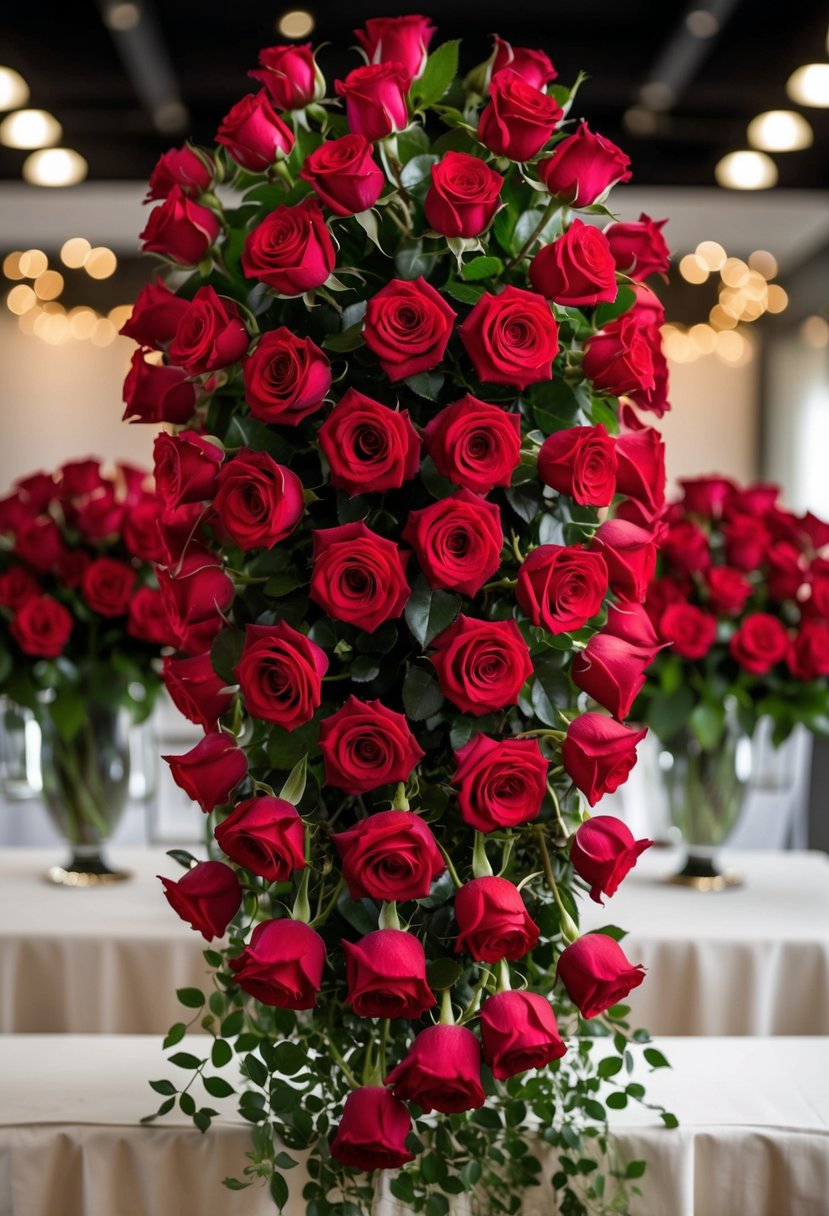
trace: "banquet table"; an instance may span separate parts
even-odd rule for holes
[[[146,1080],[172,1075],[154,1038],[136,1036],[0,1036],[0,1216],[178,1216],[187,1211],[206,1216],[273,1216],[273,1204],[258,1186],[242,1192],[227,1192],[220,1180],[243,1170],[249,1132],[234,1113],[233,1101],[207,1100],[224,1111],[204,1137],[178,1112],[150,1127],[136,1122],[158,1103]],[[648,1161],[636,1216],[825,1216],[829,1181],[829,1041],[802,1037],[774,1039],[666,1039],[658,1042],[674,1068],[633,1074],[647,1085],[649,1100],[667,1105],[680,1119],[679,1130],[666,1130],[652,1112],[636,1107],[612,1114],[611,1129],[622,1158]],[[553,1216],[555,1205],[547,1185],[526,1192],[523,1216]],[[285,1216],[305,1216],[300,1196],[304,1176],[302,1166],[286,1175],[293,1193]],[[547,1179],[556,1167],[552,1151],[543,1145],[537,1148]],[[404,1209],[387,1199],[379,1205],[375,1216],[400,1216]],[[200,1055],[199,1038],[187,1042]]]

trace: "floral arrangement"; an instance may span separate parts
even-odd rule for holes
[[[441,1216],[461,1191],[486,1213],[513,1211],[542,1175],[524,1128],[557,1153],[552,1181],[569,1213],[620,1209],[644,1162],[598,1169],[607,1149],[606,1111],[643,1098],[633,1065],[625,995],[644,980],[613,929],[580,936],[576,894],[611,895],[644,848],[617,819],[583,812],[629,776],[644,731],[624,724],[656,648],[642,604],[654,565],[664,472],[658,438],[635,411],[667,409],[660,302],[642,280],[669,265],[658,222],[616,223],[603,202],[611,185],[629,178],[627,156],[606,139],[568,118],[578,89],[559,86],[547,55],[496,39],[490,59],[459,80],[457,42],[428,51],[435,30],[425,17],[374,19],[356,34],[367,61],[336,83],[332,99],[310,45],[265,48],[254,76],[264,87],[239,101],[220,124],[216,147],[171,149],[152,173],[144,247],[176,269],[175,292],[160,277],[142,291],[125,331],[139,343],[125,387],[126,418],[180,428],[157,438],[155,470],[166,559],[158,577],[179,654],[164,661],[172,699],[206,734],[188,754],[167,757],[175,779],[208,816],[212,860],[176,853],[187,873],[162,880],[171,906],[207,939],[213,990],[178,993],[213,1043],[208,1059],[182,1049],[170,1057],[191,1079],[154,1081],[162,1116],[177,1104],[204,1131],[217,1112],[193,1098],[197,1077],[214,1098],[235,1092],[218,1069],[237,1058],[243,1080],[238,1109],[254,1125],[251,1159],[233,1189],[264,1178],[279,1209],[288,1201],[294,1150],[309,1151],[303,1195],[310,1216],[368,1213],[383,1169],[393,1195],[416,1211]],[[600,519],[599,510],[625,499],[630,517]],[[165,1045],[180,1045],[189,1023],[172,1026]],[[617,436],[619,396],[626,397],[626,430]],[[652,1067],[666,1061],[646,1045]]]

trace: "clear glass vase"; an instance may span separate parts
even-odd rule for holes
[[[18,802],[37,798],[39,793],[38,756],[40,736],[35,716],[30,709],[20,706],[7,697],[0,697],[0,790],[7,801]]]

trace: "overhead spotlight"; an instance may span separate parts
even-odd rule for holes
[[[281,36],[291,39],[298,39],[306,37],[311,33],[315,25],[314,17],[310,12],[303,10],[288,10],[277,21],[277,31]]]
[[[66,187],[79,183],[87,177],[88,167],[86,160],[71,148],[50,148],[34,152],[23,162],[22,171],[23,178],[31,184],[46,187]]]
[[[705,9],[696,9],[687,14],[685,20],[686,27],[693,36],[699,39],[708,39],[715,36],[720,31],[720,25],[716,16],[711,12]]]
[[[26,105],[30,94],[29,88],[23,77],[15,70],[4,66],[0,68],[0,111],[15,110]]]
[[[817,108],[829,108],[829,63],[816,63],[801,66],[790,76],[786,84],[786,90],[790,98],[798,104]]]
[[[103,14],[103,21],[108,28],[116,32],[126,32],[135,28],[141,20],[141,9],[137,3],[125,2],[114,0],[105,7]]]
[[[658,111],[668,110],[675,103],[676,97],[673,87],[665,82],[659,81],[651,81],[642,86],[639,92],[640,102],[647,108]]]
[[[57,143],[62,135],[62,128],[59,122],[47,111],[32,109],[22,109],[9,114],[0,124],[0,142],[8,147],[23,149],[34,149],[48,147]]]
[[[808,121],[796,111],[774,110],[759,114],[752,120],[747,129],[748,141],[755,148],[770,152],[796,151],[809,147],[813,142],[813,130]]]
[[[744,150],[729,153],[719,161],[715,168],[715,177],[718,184],[725,188],[743,190],[755,190],[772,188],[777,182],[778,178],[777,168],[773,160],[763,152]]]

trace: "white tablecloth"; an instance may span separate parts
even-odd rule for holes
[[[156,1040],[133,1036],[15,1036],[0,1039],[0,1216],[273,1216],[273,1204],[259,1188],[233,1194],[221,1186],[222,1177],[242,1171],[249,1130],[228,1113],[202,1137],[179,1112],[151,1128],[136,1125],[158,1100],[147,1087],[147,1079],[170,1075]],[[649,1112],[636,1109],[615,1114],[611,1125],[622,1157],[648,1160],[642,1199],[634,1207],[635,1216],[826,1216],[829,1184],[829,1041],[805,1038],[764,1040],[661,1040],[659,1045],[675,1067],[644,1077],[651,1100],[662,1102],[679,1116],[681,1129],[668,1132]],[[555,1210],[549,1186],[527,1192],[523,1216],[552,1216]],[[295,1196],[301,1194],[301,1167],[287,1175]],[[545,1178],[556,1168],[553,1154],[542,1149]],[[293,1198],[286,1216],[304,1216],[303,1201]],[[376,1216],[392,1216],[398,1205],[385,1203]],[[210,1105],[232,1108],[232,1104],[209,1099]]]

